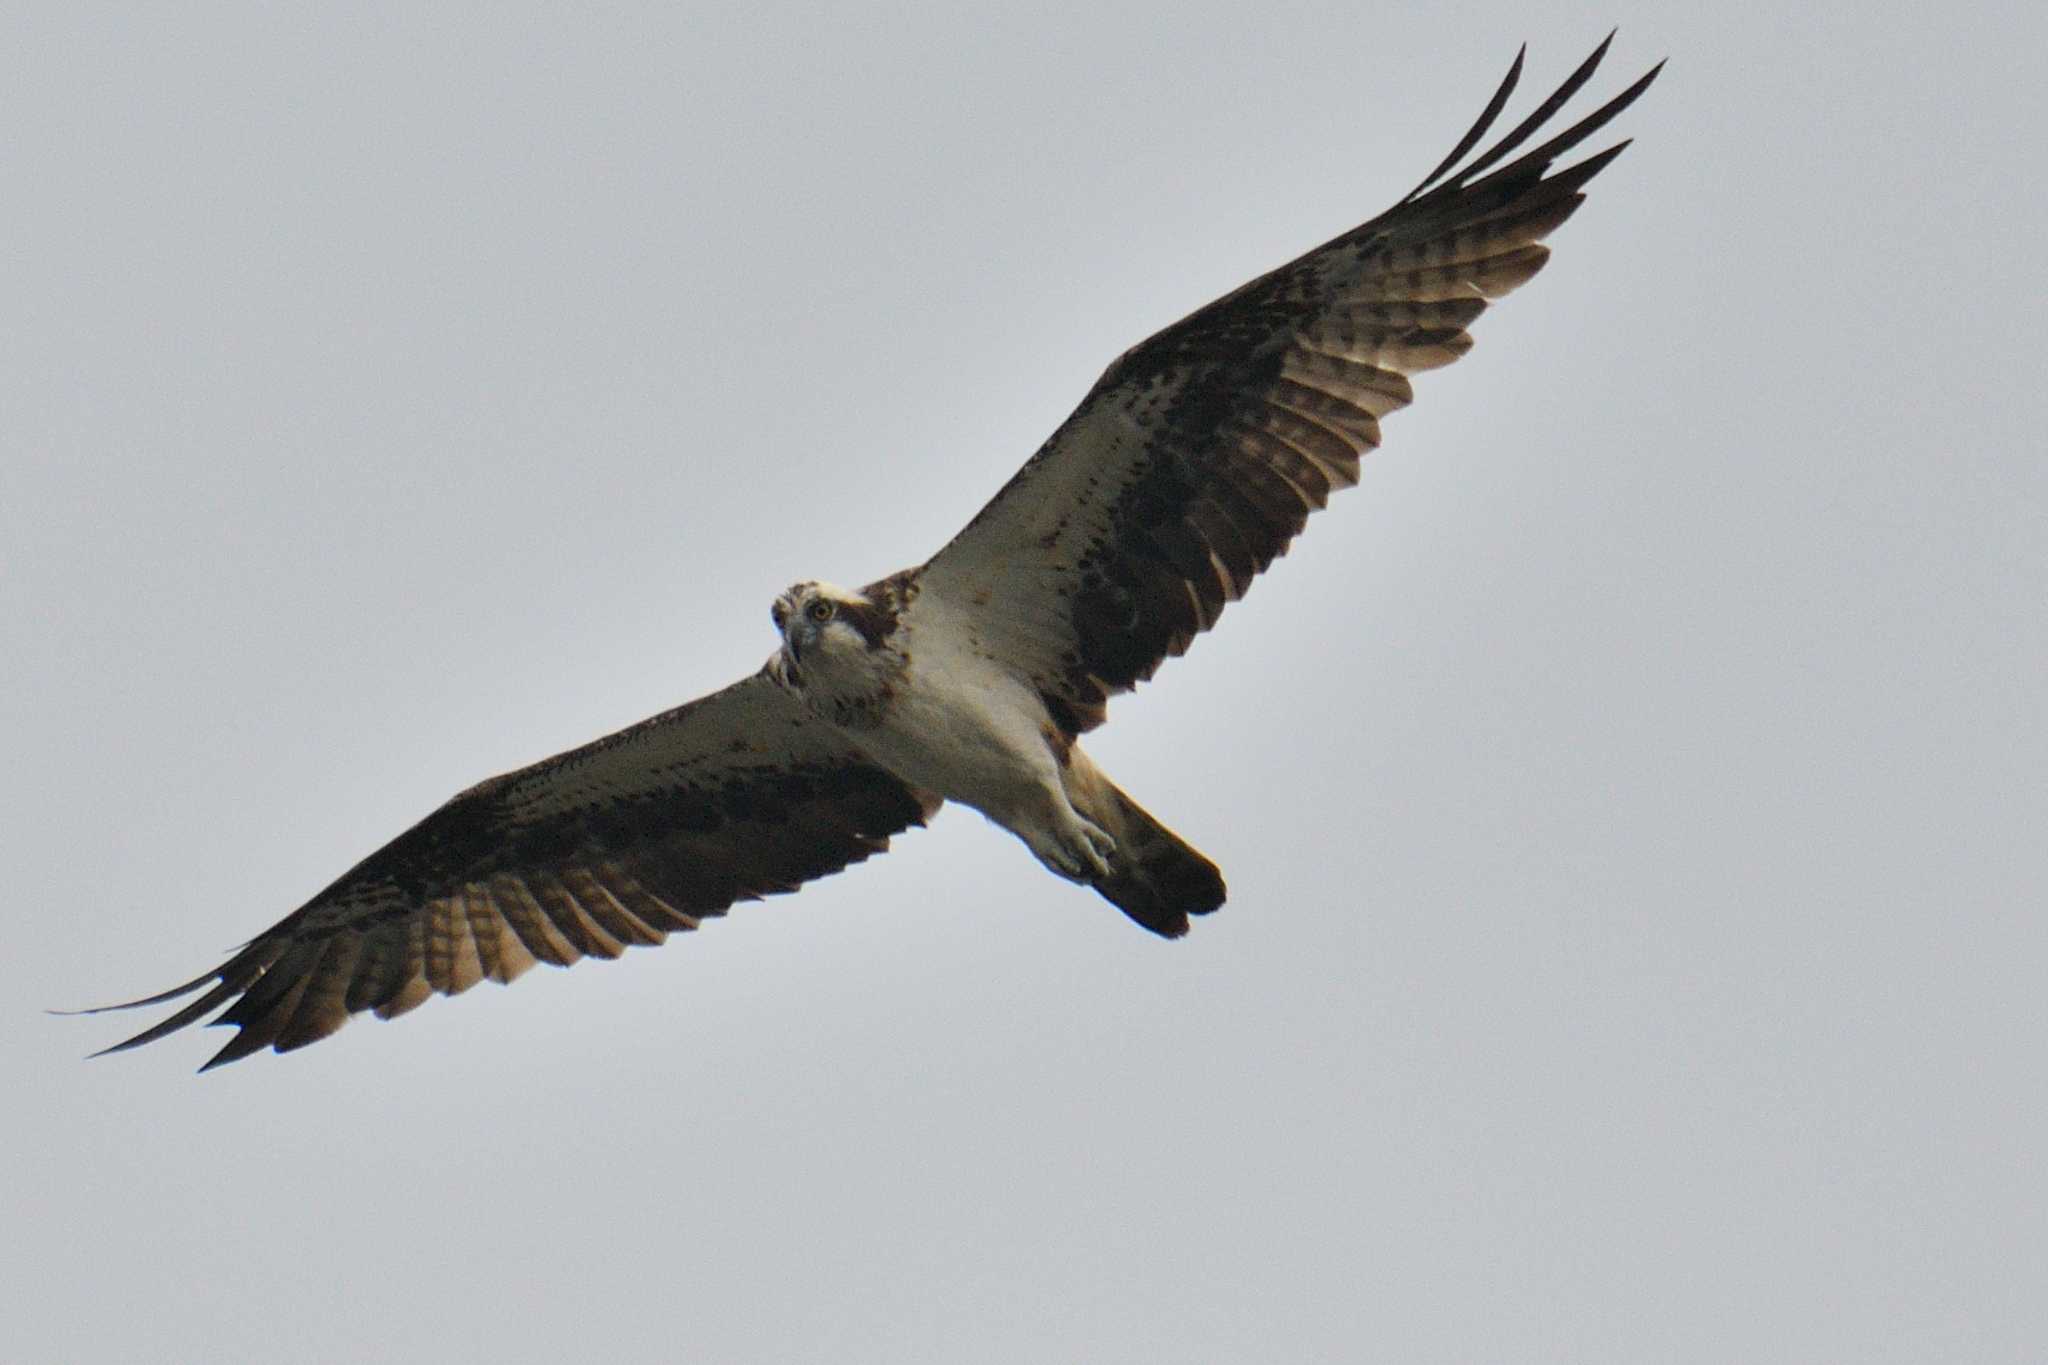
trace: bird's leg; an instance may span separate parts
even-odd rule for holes
[[[1083,884],[1091,884],[1110,875],[1109,859],[1115,852],[1116,842],[1110,834],[1079,815],[1062,797],[1045,814],[1051,818],[1011,826],[1044,865],[1062,877]]]

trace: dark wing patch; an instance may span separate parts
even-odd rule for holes
[[[168,992],[108,1009],[154,1005],[205,991],[167,1020],[105,1051],[140,1047],[226,1007],[215,1022],[239,1028],[207,1068],[271,1047],[286,1052],[333,1033],[358,1011],[394,1018],[437,994],[455,995],[486,979],[509,983],[539,961],[563,967],[585,957],[612,958],[723,913],[735,901],[786,892],[886,849],[890,835],[926,819],[939,803],[861,758],[829,729],[809,720],[777,685],[758,675],[594,743],[472,787],[393,840],[213,971]]]
[[[1625,142],[1553,174],[1551,165],[1630,105],[1656,77],[1661,64],[1596,111],[1492,174],[1480,174],[1520,148],[1590,77],[1609,46],[1606,41],[1530,117],[1462,170],[1452,169],[1484,136],[1520,78],[1520,55],[1481,117],[1444,162],[1396,207],[1167,328],[1118,359],[1058,432],[921,574],[922,609],[963,613],[981,645],[1027,670],[1056,722],[1075,734],[1101,723],[1108,698],[1151,676],[1163,659],[1183,653],[1287,546],[1332,492],[1357,482],[1361,456],[1380,442],[1379,421],[1411,400],[1410,374],[1451,363],[1471,347],[1467,326],[1495,299],[1530,279],[1548,258],[1542,241],[1583,202],[1582,187],[1623,149]]]

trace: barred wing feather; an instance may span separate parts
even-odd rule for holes
[[[1357,482],[1361,455],[1379,444],[1381,419],[1412,400],[1410,375],[1453,362],[1472,345],[1467,329],[1494,300],[1531,279],[1549,255],[1542,241],[1577,210],[1585,184],[1621,152],[1624,142],[1555,172],[1552,165],[1620,113],[1650,85],[1661,64],[1586,117],[1497,170],[1587,82],[1608,48],[1605,41],[1548,100],[1483,155],[1453,170],[1492,125],[1520,78],[1520,55],[1478,121],[1426,181],[1387,212],[1234,291],[1132,349],[1114,362],[1072,415],[978,516],[924,567],[915,613],[972,612],[981,646],[1028,674],[1057,723],[1074,735],[1101,723],[1108,698],[1150,677],[1165,658],[1183,653],[1289,544],[1333,492]]]
[[[391,1019],[437,994],[455,995],[485,979],[508,983],[539,961],[565,967],[584,957],[616,958],[629,946],[658,944],[741,901],[787,891],[886,849],[890,835],[925,820],[939,803],[868,762],[764,675],[757,675],[591,744],[473,786],[372,855],[217,968],[170,991],[105,1010],[150,1006],[205,991],[165,1021],[106,1050],[119,1051],[153,1041],[225,1007],[217,1022],[239,1028],[207,1068],[271,1047],[284,1052],[326,1037],[360,1011]]]

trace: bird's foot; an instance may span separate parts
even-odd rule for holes
[[[1077,816],[1072,829],[1065,831],[1059,850],[1063,865],[1062,874],[1075,881],[1088,885],[1108,877],[1110,872],[1109,858],[1115,854],[1116,840],[1105,831],[1091,822]]]
[[[1108,878],[1110,872],[1109,859],[1116,853],[1117,841],[1105,831],[1083,818],[1079,823],[1088,863],[1094,875],[1092,879]]]
[[[1115,853],[1116,842],[1107,832],[1085,819],[1076,816],[1062,829],[1040,833],[1023,833],[1027,843],[1045,866],[1066,879],[1086,885],[1108,877],[1110,870],[1108,859]]]

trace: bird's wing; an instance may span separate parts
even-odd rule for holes
[[[740,901],[787,891],[886,849],[890,835],[923,821],[940,803],[862,758],[828,727],[809,719],[772,680],[759,674],[605,738],[472,787],[382,848],[216,969],[175,989],[107,1010],[157,1004],[212,987],[168,1019],[106,1051],[142,1046],[226,1006],[217,1021],[240,1030],[206,1066],[232,1061],[268,1046],[284,1052],[325,1037],[363,1009],[390,1019],[437,993],[455,995],[485,978],[508,983],[538,961],[565,966],[587,955],[612,959],[632,945],[657,944]]]
[[[980,647],[1026,671],[1056,721],[1073,734],[1100,723],[1108,698],[1151,676],[1166,656],[1181,654],[1287,545],[1334,490],[1357,482],[1360,456],[1379,443],[1379,419],[1411,400],[1410,375],[1457,360],[1471,345],[1466,328],[1495,299],[1530,279],[1548,258],[1541,241],[1576,211],[1585,184],[1627,146],[1625,142],[1552,173],[1553,164],[1632,103],[1656,76],[1661,64],[1591,114],[1499,168],[1587,82],[1608,46],[1604,41],[1549,99],[1489,150],[1459,168],[1504,106],[1521,72],[1521,54],[1473,128],[1420,186],[1387,212],[1235,291],[1143,342],[1113,363],[1073,414],[967,527],[923,568],[912,612],[969,621]]]

